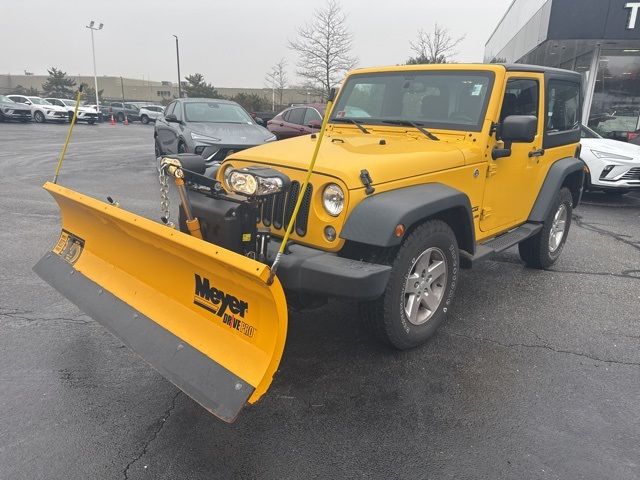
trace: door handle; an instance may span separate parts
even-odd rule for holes
[[[530,151],[528,154],[529,158],[536,157],[540,157],[544,155],[545,151],[544,149],[537,149]]]
[[[279,126],[282,127],[285,125],[282,123],[280,123]]]

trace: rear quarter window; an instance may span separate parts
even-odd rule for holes
[[[579,142],[581,135],[581,107],[582,103],[580,82],[566,79],[549,78],[547,82],[546,89],[545,127],[543,148],[552,148]]]

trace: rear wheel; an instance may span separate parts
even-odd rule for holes
[[[149,123],[149,117],[146,115],[142,115],[140,121],[141,119],[141,123],[146,125],[147,124]]]
[[[33,116],[36,123],[44,123],[45,121],[45,115],[40,111],[36,111]]]
[[[518,246],[521,259],[529,266],[533,268],[544,269],[549,267],[554,264],[559,257],[563,249],[570,228],[572,215],[572,203],[573,201],[571,193],[567,188],[561,188],[556,195],[553,206],[540,231],[534,236],[522,242]]]
[[[424,343],[436,330],[445,318],[455,292],[459,267],[458,245],[454,233],[446,223],[438,220],[431,220],[417,227],[406,239],[398,251],[392,263],[392,271],[385,293],[377,300],[361,305],[361,312],[379,338],[397,349],[408,349]]]

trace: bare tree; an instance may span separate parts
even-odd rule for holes
[[[284,91],[287,87],[288,83],[286,71],[287,61],[283,58],[272,67],[265,77],[265,81],[267,86],[272,89],[272,92],[277,93],[279,98],[279,106],[283,107],[283,97]],[[275,110],[275,98],[272,96],[272,109]]]
[[[421,64],[448,63],[456,54],[455,48],[465,39],[464,35],[456,39],[451,36],[446,28],[441,27],[436,23],[432,32],[425,32],[422,28],[418,32],[418,37],[416,42],[410,42],[411,48],[416,55],[408,60],[406,64]]]
[[[305,87],[324,98],[328,97],[329,91],[341,81],[345,73],[357,64],[357,58],[350,55],[352,44],[352,36],[347,27],[345,14],[336,0],[327,0],[325,6],[316,10],[312,21],[304,26],[298,29],[298,38],[294,41],[289,41],[289,48],[297,53],[299,57],[297,74],[305,81]]]

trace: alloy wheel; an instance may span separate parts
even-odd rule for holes
[[[553,253],[558,250],[558,249],[562,243],[563,238],[565,234],[567,217],[567,210],[566,206],[563,202],[558,208],[554,216],[551,227],[549,237],[549,251]]]
[[[445,293],[447,282],[447,262],[444,252],[438,248],[432,247],[424,251],[413,263],[409,271],[403,294],[403,305],[406,316],[410,323],[414,325],[422,325],[431,318],[439,306]]]

